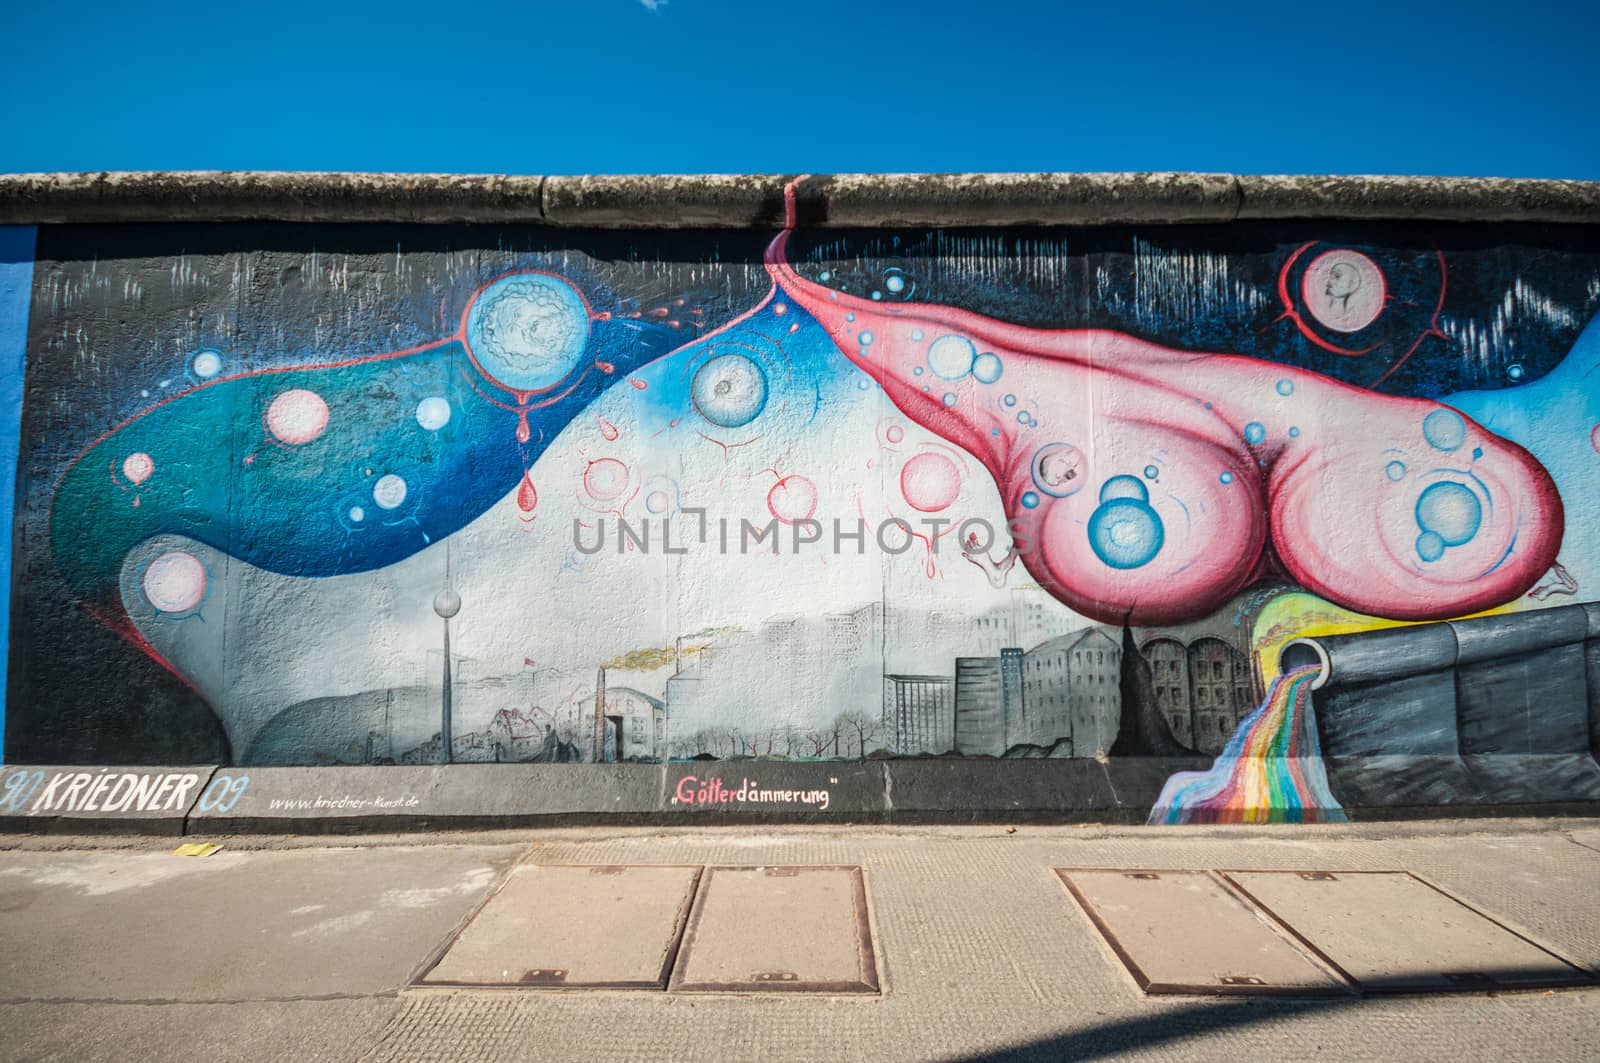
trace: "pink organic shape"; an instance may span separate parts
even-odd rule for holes
[[[1438,403],[1375,394],[1319,375],[1238,356],[1179,352],[1108,330],[1032,330],[941,305],[879,303],[834,292],[801,278],[783,261],[787,232],[769,247],[766,266],[781,288],[820,322],[846,357],[876,379],[902,413],[981,460],[997,484],[1026,568],[1052,594],[1078,612],[1107,622],[1175,623],[1209,614],[1268,568],[1274,554],[1301,585],[1346,608],[1400,619],[1444,618],[1486,608],[1523,594],[1555,560],[1564,526],[1560,499],[1548,474],[1527,452],[1462,416],[1448,450],[1429,442],[1422,424]],[[1102,488],[1115,476],[1119,492],[1143,490],[1165,536],[1149,557],[1119,569],[1098,556],[1089,539]],[[1468,486],[1481,503],[1482,520],[1472,537],[1428,561],[1419,555],[1418,499],[1426,486],[1447,480]],[[987,385],[948,356],[963,345],[946,343],[929,361],[930,346],[950,335],[999,356],[1004,372]],[[1051,462],[1041,484],[1032,466],[1050,444],[1071,444],[1070,459]],[[1137,534],[1140,525],[1107,521],[1115,535]]]

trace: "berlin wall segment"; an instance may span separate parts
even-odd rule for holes
[[[198,764],[191,818],[260,823],[302,814],[471,818],[473,800],[516,814],[855,818],[1132,811],[1155,822],[1336,820],[1388,805],[1472,807],[1600,801],[1600,584],[1600,227],[1323,220],[1163,226],[601,231],[518,225],[303,224],[55,225],[8,230],[0,306],[16,480],[1,802],[9,818],[78,784],[26,766]]]

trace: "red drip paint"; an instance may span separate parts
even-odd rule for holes
[[[633,378],[628,378],[628,383],[634,387],[637,390],[641,391],[646,390],[647,386],[646,382]]]
[[[518,425],[516,431],[516,437],[519,443],[527,443],[531,437],[531,433],[527,417],[527,410],[518,411]]]
[[[517,497],[517,506],[525,513],[532,513],[537,505],[538,498],[537,491],[532,481],[531,472],[524,477],[519,486]]]
[[[607,441],[614,441],[618,439],[619,435],[618,429],[612,424],[604,418],[597,415],[596,420],[602,435]]]

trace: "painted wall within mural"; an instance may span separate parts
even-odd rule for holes
[[[31,231],[31,289],[10,330],[25,353],[13,544],[5,750],[7,762],[317,764],[903,757],[1216,758],[1211,770],[1173,775],[1152,819],[1338,818],[1361,773],[1335,755],[1383,720],[1364,758],[1399,757],[1386,779],[1427,775],[1440,802],[1486,799],[1492,772],[1440,787],[1414,748],[1439,720],[1405,723],[1409,695],[1383,683],[1340,687],[1336,668],[1394,633],[1449,631],[1451,689],[1476,682],[1528,722],[1506,748],[1453,738],[1446,760],[1494,753],[1578,757],[1552,780],[1547,799],[1600,799],[1600,613],[1570,610],[1580,726],[1550,749],[1522,740],[1545,725],[1506,670],[1532,652],[1511,616],[1600,598],[1600,233],[1581,227],[1267,223],[1134,229],[661,233],[434,226],[60,226]],[[1482,644],[1493,675],[1472,680],[1463,646]]]

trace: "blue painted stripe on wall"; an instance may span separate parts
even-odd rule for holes
[[[9,656],[9,631],[12,582],[11,562],[26,349],[26,339],[34,263],[36,228],[0,226],[0,586],[6,589],[5,601],[0,607],[0,763],[4,763],[5,702]]]

